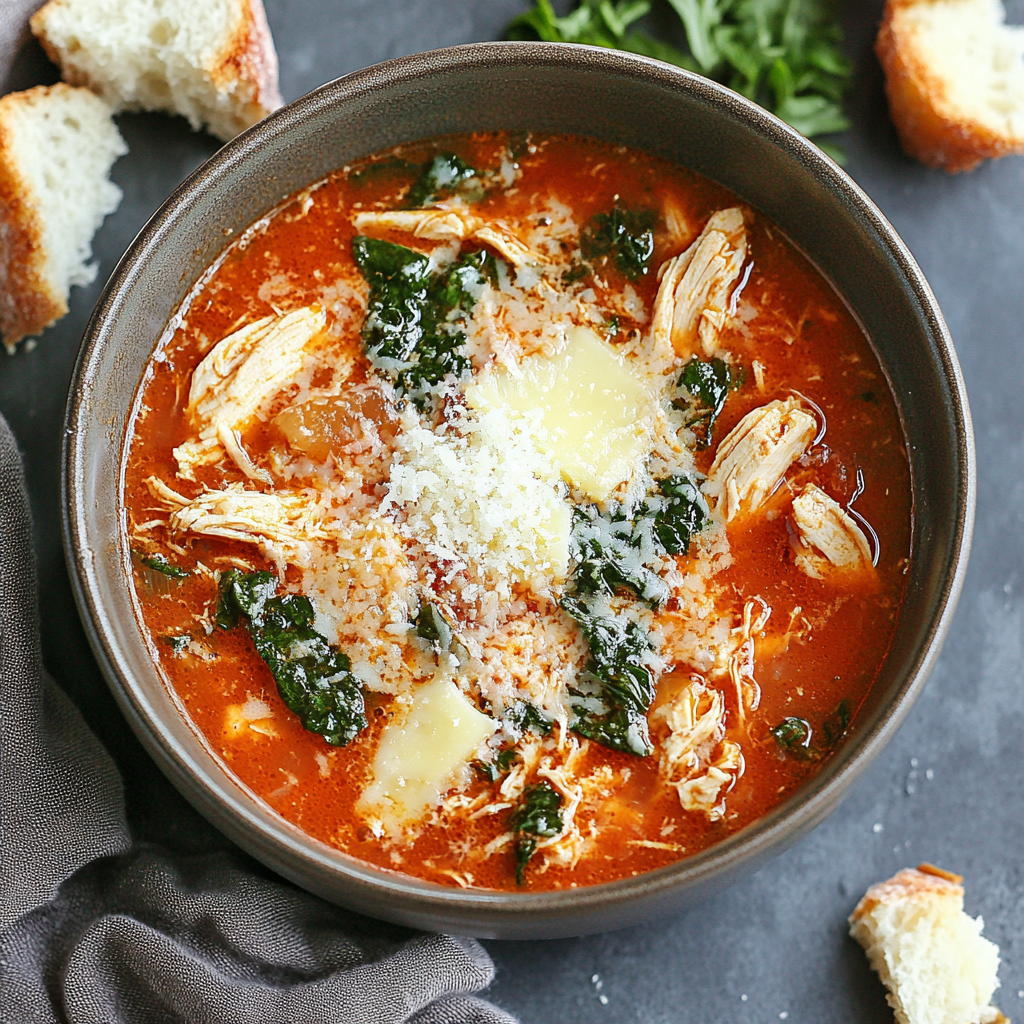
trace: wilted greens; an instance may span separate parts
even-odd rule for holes
[[[729,393],[736,385],[730,366],[719,357],[705,362],[694,355],[684,368],[677,383],[677,398],[674,403],[686,410],[687,425],[695,432],[699,448],[710,446],[715,423],[724,406]]]
[[[349,658],[312,628],[314,614],[311,602],[304,596],[292,594],[276,596],[277,580],[271,572],[244,573],[230,569],[221,576],[216,621],[218,628],[229,629],[244,623],[252,638],[257,652],[271,670],[283,701],[299,718],[306,729],[320,735],[331,745],[346,746],[367,724],[360,682],[351,674]]]
[[[649,211],[634,211],[615,206],[609,214],[596,214],[581,235],[580,244],[582,255],[589,260],[604,259],[613,263],[624,276],[632,280],[648,273],[654,249],[654,215]]]
[[[515,850],[517,864],[516,879],[518,884],[523,884],[525,868],[536,851],[539,838],[556,836],[561,832],[563,825],[561,810],[563,798],[547,781],[543,780],[526,788],[521,804],[510,816],[509,829],[517,834]]]

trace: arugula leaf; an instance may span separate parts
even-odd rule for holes
[[[364,347],[372,366],[391,377],[399,393],[406,393],[422,411],[429,407],[431,390],[450,374],[459,378],[471,369],[470,360],[461,350],[466,340],[465,325],[486,283],[496,283],[498,271],[495,256],[483,250],[466,253],[444,271],[431,274],[428,257],[400,245],[359,235],[353,241],[353,255],[370,287],[369,305],[362,333]]]
[[[655,679],[645,662],[652,648],[648,637],[637,622],[624,616],[602,616],[591,611],[588,605],[575,596],[565,596],[560,605],[577,623],[589,645],[590,658],[577,680],[570,701],[576,714],[571,729],[612,749],[645,756],[653,752],[646,715],[655,694]]]
[[[561,812],[563,798],[545,779],[524,789],[522,804],[509,817],[509,829],[517,833],[515,852],[517,864],[516,877],[517,884],[522,885],[526,866],[536,851],[538,838],[556,836],[562,831],[563,823]]]
[[[694,355],[684,368],[677,382],[677,389],[683,393],[673,402],[678,406],[688,407],[687,424],[696,434],[698,447],[704,448],[710,444],[715,423],[730,392],[736,385],[732,372],[728,364],[718,358],[705,362]]]
[[[448,152],[440,152],[433,159],[424,169],[405,197],[405,207],[411,209],[426,207],[448,197],[463,192],[468,184],[479,180],[478,171],[455,154]]]
[[[187,570],[172,564],[162,555],[158,553],[150,556],[139,556],[142,565],[169,578],[181,580],[189,577],[191,573]]]
[[[536,7],[510,22],[505,34],[512,39],[530,38],[597,45],[645,54],[703,74],[725,84],[767,108],[809,138],[845,131],[850,126],[840,103],[852,80],[852,67],[840,50],[842,36],[836,13],[837,0],[668,0],[683,25],[689,51],[688,55],[639,31],[627,31],[630,25],[649,11],[647,0],[584,0],[567,16],[558,18],[548,0],[536,0]],[[842,159],[841,150],[826,143],[820,148]]]
[[[654,247],[654,237],[653,233],[654,217],[650,211],[630,211],[616,205],[610,213],[595,215],[581,237],[580,244],[583,255],[588,259],[613,259],[619,271],[632,280],[647,274]]]
[[[276,578],[269,572],[244,573],[230,569],[221,576],[216,622],[221,629],[232,629],[244,620],[258,653],[271,670],[283,701],[300,719],[305,729],[321,735],[331,745],[345,746],[368,724],[360,682],[351,674],[349,658],[312,628],[314,612],[308,597],[291,594],[276,596]]]

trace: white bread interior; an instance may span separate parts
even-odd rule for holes
[[[61,65],[65,80],[92,88],[116,110],[129,109],[162,110],[182,114],[196,130],[204,126],[221,139],[230,139],[281,105],[277,57],[261,0],[51,0],[31,18],[31,26],[53,60]]]
[[[984,923],[963,913],[963,892],[959,877],[924,864],[917,869],[904,869],[887,881],[871,886],[849,919],[851,935],[865,948],[870,962],[888,989],[888,1000],[899,1024],[989,1024],[1006,1019],[989,1003],[998,984],[999,947],[980,936]]]
[[[885,71],[893,116],[907,151],[925,162],[952,170],[966,170],[985,158],[1024,151],[1024,27],[1007,25],[1002,0],[889,0],[877,45]]]
[[[37,334],[66,313],[70,286],[88,284],[96,277],[97,265],[90,263],[92,237],[104,218],[116,209],[123,193],[108,177],[114,161],[128,150],[112,119],[109,107],[91,91],[62,84],[5,95],[0,101],[0,331],[9,350],[22,338]]]

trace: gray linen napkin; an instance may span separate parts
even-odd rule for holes
[[[18,449],[5,421],[0,417],[0,1020],[5,1024],[287,1024],[516,1024],[512,1017],[472,995],[489,985],[495,969],[486,952],[475,940],[418,933],[351,915],[274,879],[255,874],[240,855],[224,852],[180,857],[131,841],[118,770],[67,697],[42,670],[30,519]]]

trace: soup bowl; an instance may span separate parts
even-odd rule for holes
[[[156,763],[197,809],[241,847],[294,883],[353,910],[407,925],[503,938],[554,937],[626,926],[705,896],[766,862],[822,820],[896,731],[922,687],[939,651],[964,578],[972,528],[975,488],[973,442],[964,382],[940,310],[919,268],[891,226],[855,183],[813,145],[766,111],[710,81],[654,60],[610,50],[558,44],[498,43],[456,47],[387,62],[327,84],[271,116],[224,147],[174,192],[133,243],[109,281],[88,327],[68,398],[63,461],[65,547],[78,602],[91,643],[122,710]],[[186,295],[233,238],[292,193],[349,162],[394,145],[442,134],[505,129],[591,136],[645,150],[690,168],[726,186],[773,221],[835,287],[863,326],[894,391],[907,440],[913,490],[912,558],[895,636],[875,684],[841,748],[786,802],[714,847],[664,868],[604,885],[539,893],[452,889],[375,868],[304,835],[236,781],[193,726],[155,664],[140,625],[121,508],[126,432],[147,362]]]

